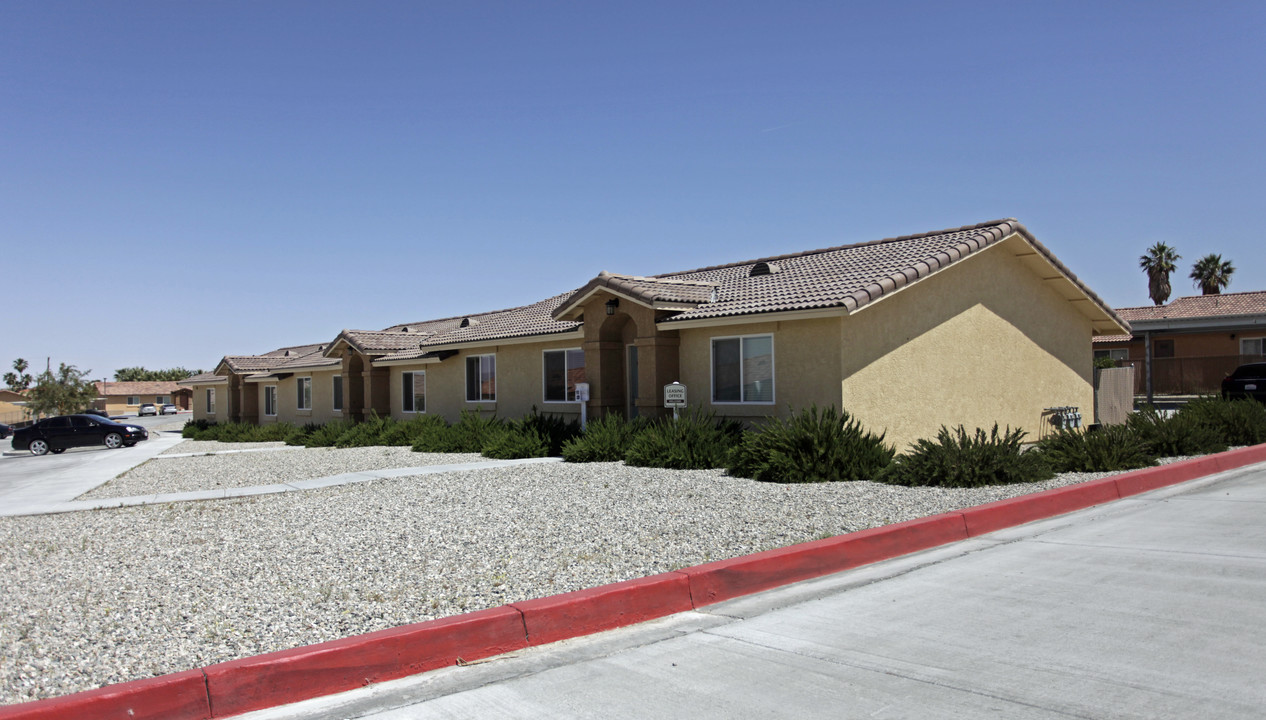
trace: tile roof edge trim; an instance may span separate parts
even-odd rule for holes
[[[458,350],[495,345],[526,344],[536,342],[570,339],[584,339],[583,325],[577,327],[544,333],[518,334],[509,334],[483,337],[470,340],[421,345],[421,348],[430,351]]]
[[[1121,317],[1103,300],[1087,286],[1044,245],[1039,241],[1032,234],[1022,223],[1012,220],[1014,231],[1020,233],[1047,261],[1081,292],[1088,297],[1097,308],[1127,333],[1131,332],[1130,324]]]
[[[674,316],[656,322],[656,328],[663,330],[674,330],[769,322],[836,317],[842,317],[849,314],[846,308],[839,303],[816,308],[801,308],[789,310],[760,311],[710,316],[701,318],[692,318],[677,320]]]

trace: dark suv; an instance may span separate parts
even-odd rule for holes
[[[1221,386],[1222,395],[1223,399],[1250,398],[1266,403],[1266,362],[1243,364],[1223,380]]]
[[[81,414],[47,418],[15,431],[11,442],[14,450],[28,450],[35,455],[43,455],[49,452],[60,453],[71,447],[102,445],[111,449],[133,445],[148,438],[148,431],[142,427],[118,423],[108,419],[92,415]]]

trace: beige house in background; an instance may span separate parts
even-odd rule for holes
[[[189,391],[174,381],[148,381],[116,382],[100,381],[95,383],[97,394],[94,407],[112,416],[136,414],[142,404],[153,404],[159,407],[167,403],[175,404],[183,410],[189,410]]]
[[[578,417],[577,383],[589,384],[588,415],[663,416],[662,386],[675,381],[686,384],[689,404],[744,422],[784,416],[811,405],[841,407],[901,447],[948,425],[1023,427],[1035,438],[1049,429],[1050,408],[1074,405],[1089,417],[1093,409],[1092,338],[1129,332],[1129,327],[1018,222],[1010,220],[646,277],[601,273],[576,290],[517,308],[394,326],[380,331],[343,331],[329,343],[223,359],[214,373],[181,382],[195,389],[195,417],[224,421],[304,423],[339,418],[361,420],[373,413],[405,419],[429,412],[455,422],[463,410],[514,418],[533,411]],[[260,410],[274,397],[274,414]]]
[[[29,418],[25,406],[25,396],[21,393],[6,389],[0,389],[0,423],[11,424],[21,422]]]

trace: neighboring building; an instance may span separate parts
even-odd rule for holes
[[[578,417],[577,383],[589,384],[588,417],[614,412],[627,416],[662,416],[662,386],[677,380],[686,385],[690,404],[743,422],[782,416],[814,404],[840,406],[901,447],[946,425],[1023,427],[1037,435],[1049,428],[1050,407],[1077,406],[1089,417],[1093,404],[1091,342],[1095,336],[1129,333],[1129,327],[1013,218],[967,227],[646,277],[601,273],[576,290],[518,308],[393,326],[379,331],[344,330],[328,343],[279,349],[259,356],[225,356],[212,373],[181,382],[194,389],[194,417],[221,421],[317,423],[340,416],[358,421],[374,413],[404,419],[431,412],[454,422],[464,410],[515,418],[533,410]]]
[[[22,393],[6,389],[0,389],[0,423],[13,424],[29,419],[25,406],[25,397]]]
[[[1116,309],[1117,314],[1131,325],[1132,333],[1097,337],[1094,343],[1095,357],[1112,357],[1119,365],[1130,364],[1135,367],[1136,394],[1197,394],[1218,392],[1222,379],[1240,364],[1266,359],[1266,291],[1247,292],[1181,297],[1165,305]]]
[[[150,403],[160,407],[165,404],[174,404],[185,410],[189,410],[191,393],[174,381],[140,381],[118,382],[99,381],[95,383],[97,396],[94,406],[112,416],[119,416],[137,413],[140,405]]]

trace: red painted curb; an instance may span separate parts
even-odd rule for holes
[[[638,623],[672,614],[692,610],[689,579],[682,573],[666,573],[658,575],[513,604],[523,615],[528,644],[534,646]]]
[[[817,577],[967,538],[966,530],[961,516],[956,512],[894,524],[693,567],[678,571],[690,577],[691,597],[696,608],[803,580]]]
[[[961,511],[969,535],[973,537],[1006,528],[1078,510],[1119,499],[1117,487],[1112,477],[1078,484],[972,507]]]
[[[455,664],[458,658],[470,661],[526,647],[524,627],[520,613],[509,606],[490,609],[213,665],[205,668],[211,711],[219,718],[322,696]]]
[[[175,717],[184,720],[206,720],[212,717],[203,673],[198,669],[173,674],[122,683],[60,697],[0,707],[0,718],[7,720],[83,720],[87,718],[106,720],[170,720]]]
[[[458,659],[473,660],[636,623],[919,551],[1235,468],[1266,461],[1264,444],[942,514],[633,580],[210,666],[204,669],[124,683],[62,697],[0,707],[0,720],[62,720],[96,718],[127,720],[206,720],[300,701],[455,664]]]

